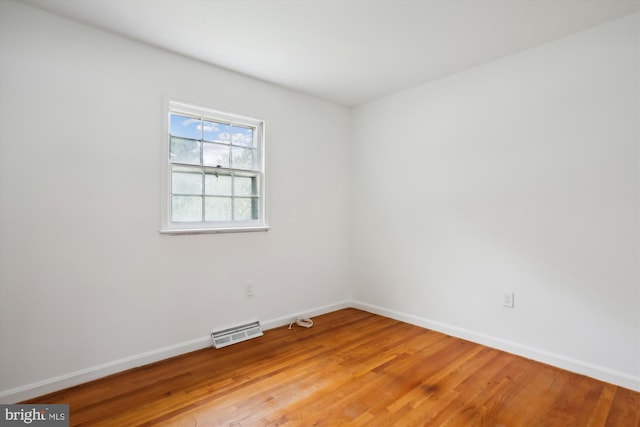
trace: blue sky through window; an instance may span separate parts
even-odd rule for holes
[[[205,121],[203,130],[204,132],[204,138],[206,141],[229,143],[230,127],[228,124],[226,124],[215,122],[211,122]]]
[[[228,124],[202,120],[175,114],[171,114],[171,135],[191,139],[222,143],[228,144],[230,139],[230,125]],[[244,135],[234,136],[234,140],[237,138],[244,139],[245,129],[241,128],[234,127],[234,131],[242,130]],[[252,129],[246,129],[250,132]]]
[[[197,119],[176,114],[171,114],[170,124],[172,136],[197,140],[229,144],[231,139],[234,145],[239,145],[249,147],[253,147],[254,143],[253,136],[253,128],[222,123]]]
[[[171,134],[175,136],[192,139],[201,140],[201,128],[202,128],[200,120],[188,117],[172,114],[170,126],[171,126]]]
[[[253,129],[251,128],[237,126],[233,126],[232,130],[233,132],[233,144],[236,145],[248,146],[249,147],[253,146]]]

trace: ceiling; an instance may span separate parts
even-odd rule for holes
[[[639,10],[640,0],[446,0],[230,0],[22,0],[27,3],[90,25],[231,70],[348,106],[353,106],[497,59],[565,36]]]

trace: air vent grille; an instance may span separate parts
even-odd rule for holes
[[[213,345],[216,349],[263,335],[259,322],[255,322],[249,323],[226,329],[220,331],[212,332]]]

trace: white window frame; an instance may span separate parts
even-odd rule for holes
[[[259,119],[233,114],[173,101],[165,101],[162,170],[162,221],[160,232],[164,234],[195,234],[241,232],[264,231],[269,229],[266,213],[266,205],[265,154],[264,148],[265,122]],[[221,173],[241,176],[248,173],[257,177],[257,194],[258,200],[257,219],[224,221],[206,221],[176,222],[172,221],[172,200],[174,193],[172,189],[172,166],[180,167],[180,163],[171,162],[171,141],[170,116],[174,113],[203,120],[233,124],[253,128],[257,155],[257,171],[250,171],[230,167],[226,168],[203,166],[201,157],[200,165],[191,165],[190,167],[200,168],[206,180],[206,172],[219,171]],[[203,202],[206,198],[204,185],[202,191]],[[199,148],[202,154],[202,140]],[[232,205],[235,196],[230,198]]]

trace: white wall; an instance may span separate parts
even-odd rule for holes
[[[198,346],[207,346],[209,330],[254,318],[277,324],[296,314],[346,304],[349,294],[348,233],[348,141],[349,113],[348,109],[101,32],[9,0],[0,2],[0,236],[0,396],[9,401],[46,390],[48,382],[58,386],[74,381]],[[271,231],[259,233],[180,236],[160,235],[160,185],[163,105],[165,97],[259,118],[267,121],[268,209]],[[245,281],[255,281],[253,298],[244,297]]]
[[[352,115],[344,108],[79,25],[10,0],[0,1],[0,401],[10,401],[206,344],[210,328],[255,318],[274,325],[299,312],[330,310],[352,301],[356,306],[451,333],[640,390],[639,196],[639,16],[630,17],[355,109]],[[160,236],[160,178],[163,100],[167,97],[267,120],[269,218],[273,229],[266,233],[186,236]],[[515,309],[499,306],[503,288],[516,291]],[[255,280],[255,297],[244,297],[243,284]],[[343,155],[351,143],[351,159]]]
[[[636,14],[546,45],[358,107],[353,114],[353,296],[357,306],[475,340],[640,390],[639,185],[639,26]],[[501,306],[501,291],[515,290],[515,309]]]

